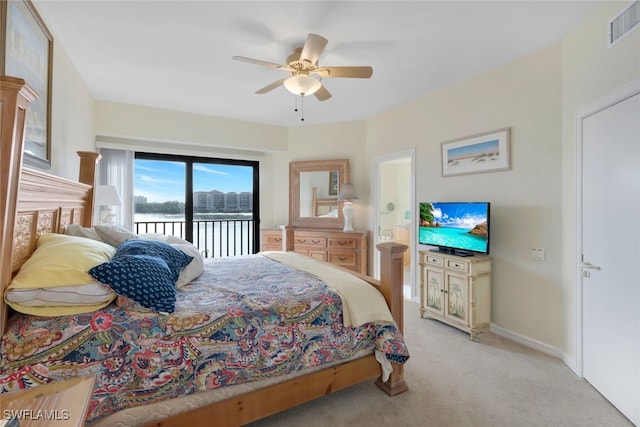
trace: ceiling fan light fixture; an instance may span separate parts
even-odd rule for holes
[[[305,95],[303,96],[311,95],[318,91],[321,87],[321,83],[318,79],[305,74],[300,74],[290,77],[284,81],[284,85],[286,89],[295,95]]]

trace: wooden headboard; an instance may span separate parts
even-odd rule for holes
[[[0,135],[0,165],[1,169],[0,182],[2,206],[0,240],[0,333],[4,333],[8,310],[3,298],[6,289],[16,272],[35,250],[37,238],[42,234],[48,232],[61,233],[67,224],[75,223],[84,226],[91,226],[93,211],[93,188],[95,177],[95,168],[100,155],[94,152],[79,151],[80,161],[79,181],[75,182],[50,174],[22,167],[23,139],[27,107],[29,102],[35,98],[32,90],[25,84],[24,80],[6,76],[0,76]]]
[[[316,217],[328,214],[333,210],[337,210],[339,207],[339,202],[337,198],[318,198],[317,193],[318,187],[312,187],[312,216]]]

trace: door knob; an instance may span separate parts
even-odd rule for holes
[[[601,270],[601,267],[596,265],[594,265],[587,261],[580,263],[580,267],[584,269]]]

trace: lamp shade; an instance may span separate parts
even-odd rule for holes
[[[356,193],[354,185],[351,183],[346,183],[341,186],[340,191],[338,196],[338,200],[353,200],[358,199],[357,193]]]
[[[294,76],[290,77],[284,81],[284,85],[287,90],[296,95],[310,95],[314,93],[320,89],[321,85],[320,81],[315,78],[305,74],[299,74]]]
[[[95,206],[121,206],[122,202],[115,187],[108,185],[99,185],[95,187],[94,202]]]

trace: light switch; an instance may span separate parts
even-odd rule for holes
[[[531,248],[531,258],[537,261],[545,261],[546,256],[545,252],[546,252],[544,248]]]

